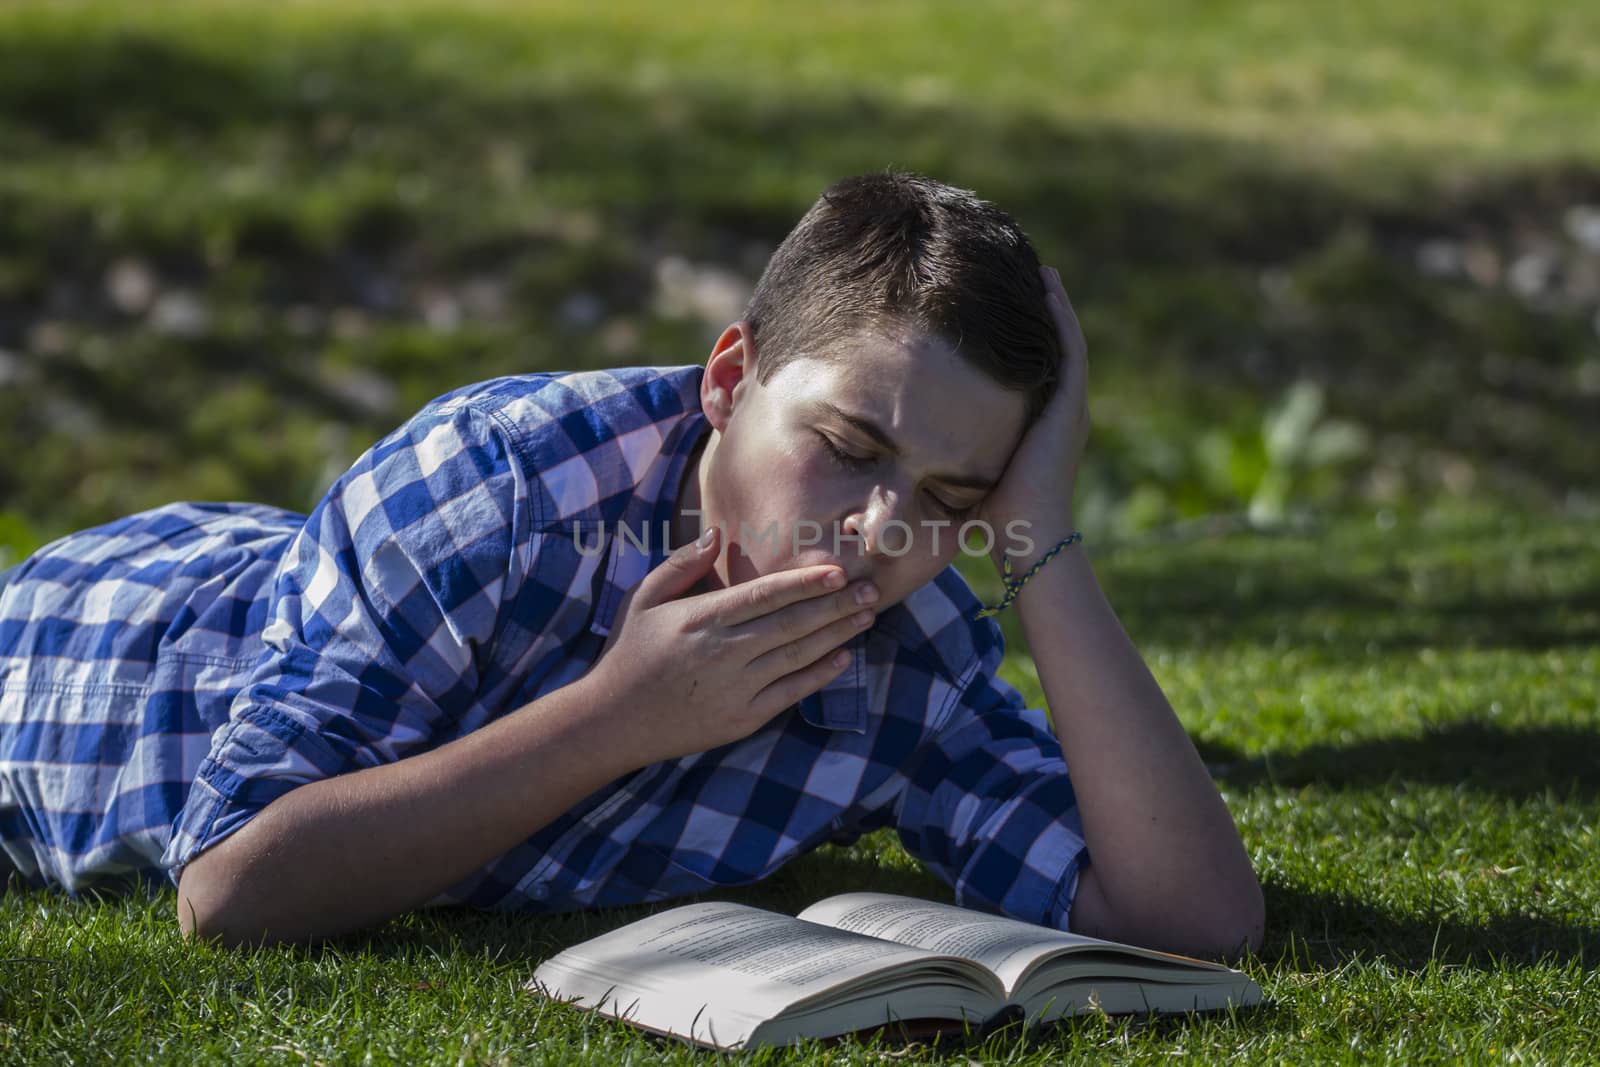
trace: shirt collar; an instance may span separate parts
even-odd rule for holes
[[[640,583],[644,576],[664,561],[681,478],[686,462],[710,425],[701,411],[689,411],[667,432],[657,458],[648,469],[628,505],[618,528],[611,532],[605,583],[590,627],[593,632],[608,636],[623,597]]]

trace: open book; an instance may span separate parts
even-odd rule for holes
[[[932,1029],[979,1029],[992,1020],[1020,1016],[1031,1025],[1097,1009],[1111,1014],[1204,1011],[1259,1003],[1260,988],[1249,976],[1226,966],[1096,939],[950,905],[878,893],[851,893],[823,899],[795,917],[729,902],[697,903],[662,912],[567,949],[538,966],[529,989],[660,1033],[714,1048],[747,1048],[844,1034],[894,1023],[921,1035]]]

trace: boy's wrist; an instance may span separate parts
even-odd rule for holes
[[[995,546],[990,553],[991,559],[999,573],[1004,574],[1005,563],[1009,559],[1012,576],[1019,577],[1034,565],[1063,540],[1078,532],[1071,513],[1053,518],[1047,522],[1023,522],[1010,524],[1005,528],[1010,536],[996,538]]]
[[[1018,544],[1009,545],[998,554],[997,565],[1003,586],[1002,594],[997,602],[983,607],[978,613],[977,618],[993,617],[1015,604],[1024,592],[1024,587],[1034,582],[1056,557],[1083,541],[1082,533],[1072,530],[1042,549],[1040,544],[1031,537],[1022,538]]]
[[[618,713],[628,702],[601,668],[605,661],[604,657],[583,674],[559,690],[562,698],[557,707],[543,706],[534,714],[554,715],[565,722],[548,724],[574,750],[586,753],[596,768],[602,768],[607,780],[615,779],[658,761],[661,757],[647,750],[648,732],[637,728],[638,724],[618,721]],[[540,698],[519,710],[527,710],[545,699]]]

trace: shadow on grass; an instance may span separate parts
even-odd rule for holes
[[[1500,916],[1478,924],[1458,920],[1400,917],[1361,901],[1296,888],[1266,885],[1268,934],[1261,958],[1292,970],[1332,968],[1356,958],[1384,960],[1396,967],[1419,972],[1433,963],[1485,968],[1498,963],[1529,965],[1546,962],[1592,966],[1600,961],[1600,924],[1577,924],[1519,916]]]
[[[1173,547],[1106,554],[1107,589],[1134,639],[1179,648],[1247,643],[1357,660],[1376,654],[1475,648],[1532,652],[1600,646],[1600,570],[1592,546],[1593,531],[1582,526],[1537,528],[1520,521],[1482,522],[1453,525],[1446,539],[1414,522],[1390,531],[1358,532],[1347,526],[1325,535],[1254,533],[1194,539]]]
[[[1215,777],[1229,785],[1245,787],[1266,783],[1291,788],[1314,784],[1341,788],[1403,783],[1465,788],[1512,798],[1531,798],[1549,794],[1591,802],[1600,797],[1600,730],[1557,726],[1538,726],[1505,730],[1474,721],[1440,727],[1415,737],[1383,738],[1348,744],[1318,744],[1290,753],[1267,753],[1252,758],[1226,745],[1203,741],[1196,744]]]
[[[1479,924],[1460,920],[1402,917],[1361,901],[1303,889],[1267,884],[1268,929],[1261,959],[1277,969],[1331,968],[1355,958],[1381,958],[1394,966],[1421,971],[1431,963],[1486,967],[1498,961],[1524,966],[1546,961],[1592,964],[1600,960],[1600,924],[1576,924],[1507,914]],[[539,961],[569,946],[662,910],[696,900],[730,900],[792,914],[828,895],[856,891],[878,891],[953,903],[951,889],[925,868],[885,865],[867,851],[829,848],[800,858],[759,885],[652,905],[543,916],[502,916],[458,910],[416,913],[371,934],[345,941],[383,952],[451,951],[493,958],[526,960],[529,973]]]
[[[784,866],[759,883],[644,905],[544,914],[501,915],[462,908],[435,909],[411,913],[369,933],[343,939],[340,944],[411,953],[418,941],[441,948],[447,944],[470,953],[521,956],[536,962],[574,944],[658,912],[698,901],[731,901],[793,915],[826,896],[857,891],[883,892],[953,903],[951,890],[926,868],[883,864],[864,846],[826,846]]]
[[[685,80],[642,90],[623,84],[479,84],[469,63],[446,76],[420,62],[416,32],[367,25],[270,47],[205,51],[146,33],[43,34],[0,42],[0,149],[45,171],[0,192],[0,241],[8,255],[0,297],[0,347],[22,353],[26,386],[1,395],[0,489],[23,512],[78,526],[113,518],[136,503],[103,491],[99,510],[62,514],[77,470],[117,482],[119,461],[181,471],[197,453],[214,457],[212,497],[242,494],[296,508],[325,457],[310,449],[230,483],[221,472],[249,463],[244,444],[294,412],[379,435],[410,411],[381,394],[365,412],[316,372],[335,351],[422,398],[494,373],[623,362],[684,363],[705,356],[693,330],[644,337],[622,352],[600,338],[605,322],[648,323],[663,255],[719,267],[749,280],[827,180],[892,164],[975,187],[1016,214],[1069,278],[1097,346],[1102,382],[1121,376],[1135,439],[1159,439],[1162,418],[1259,419],[1260,400],[1303,378],[1323,383],[1333,409],[1372,427],[1514,472],[1558,493],[1595,482],[1583,427],[1600,419],[1600,398],[1570,386],[1590,315],[1521,302],[1505,287],[1427,275],[1416,264],[1428,242],[1482,242],[1498,257],[1520,232],[1545,233],[1559,243],[1564,209],[1600,198],[1600,173],[1572,166],[1451,183],[1443,173],[1398,183],[1330,180],[1228,138],[1080,124],[953,103],[926,106],[839,89],[801,99],[772,90],[737,96]],[[349,340],[312,321],[407,323],[427,335],[425,297],[488,278],[504,285],[505,319],[474,340]],[[157,336],[106,296],[109,266],[132,255],[201,297],[213,326],[192,336]],[[133,145],[141,158],[203,179],[159,213],[126,160]],[[193,401],[235,384],[241,368],[272,395],[216,429]],[[1110,486],[1129,491],[1162,464],[1129,452],[1102,456]],[[82,169],[102,161],[104,190],[75,201],[50,168]],[[228,194],[223,176],[271,158],[275,170],[251,196]],[[1516,353],[1516,373],[1486,390],[1478,365],[1495,352]],[[1173,626],[1226,627],[1191,600]],[[462,39],[490,65],[506,60],[488,33]],[[1540,603],[1528,601],[1522,625],[1537,643]],[[578,297],[580,327],[555,325]],[[586,216],[568,238],[549,220]],[[78,437],[114,441],[86,457]],[[63,431],[64,406],[81,419]]]

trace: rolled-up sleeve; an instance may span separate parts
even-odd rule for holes
[[[495,639],[531,561],[534,500],[496,418],[460,401],[430,405],[368,451],[328,490],[287,552],[277,574],[263,657],[231,706],[229,720],[216,734],[178,817],[163,862],[175,883],[192,857],[244,826],[269,803],[302,784],[396,760],[426,748],[473,706]]]
[[[1088,861],[1076,800],[1059,744],[1043,711],[1026,707],[1020,694],[996,674],[1002,650],[997,644],[982,660],[913,768],[896,814],[901,842],[952,886],[959,904],[1065,930],[1080,871]]]

